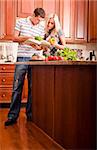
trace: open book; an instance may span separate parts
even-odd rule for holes
[[[32,40],[31,38],[27,40],[23,43],[28,44],[35,44],[45,46],[50,47],[51,44],[45,40],[40,41],[33,39]]]

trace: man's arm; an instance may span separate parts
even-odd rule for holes
[[[20,34],[20,31],[16,30],[15,29],[14,35],[12,40],[15,42],[17,42],[21,43],[26,41],[28,39],[33,37],[23,36],[18,35]]]

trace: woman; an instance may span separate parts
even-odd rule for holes
[[[56,14],[51,14],[48,16],[46,28],[46,32],[44,38],[46,40],[50,42],[51,44],[50,50],[52,51],[50,51],[51,55],[55,55],[54,54],[57,49],[64,49],[66,43],[64,35],[62,30],[60,24],[58,17]]]

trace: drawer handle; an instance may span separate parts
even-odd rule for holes
[[[2,70],[5,70],[7,68],[3,67]]]
[[[7,80],[3,79],[2,78],[2,82],[5,82]]]
[[[7,95],[3,94],[2,93],[2,97],[5,97]]]

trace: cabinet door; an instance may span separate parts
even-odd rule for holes
[[[81,42],[79,41],[83,42],[87,42],[87,21],[88,7],[88,1],[84,0],[80,1],[82,0],[78,1],[80,0],[76,1],[75,2],[75,12],[74,10],[75,14],[75,20],[74,24],[75,22],[75,27],[74,31],[75,31],[74,35],[76,43],[77,42]]]
[[[43,0],[43,7],[45,10],[47,14],[52,13],[56,12],[55,11],[55,0],[50,1],[46,0]],[[51,8],[52,8],[52,9],[51,10]]]
[[[5,25],[4,27],[5,21],[5,15],[4,11],[5,9],[5,5],[4,1],[0,1],[0,36],[3,36],[5,33]]]
[[[45,12],[46,10],[46,14],[53,12],[54,13],[56,12],[60,17],[60,13],[59,6],[61,0],[54,0],[50,1],[46,0],[12,0],[8,1],[10,0],[5,0],[4,3],[4,10],[2,7],[3,11],[2,12],[4,15],[5,23],[3,20],[4,24],[3,22],[2,26],[4,29],[2,30],[5,30],[6,36],[5,38],[7,39],[11,39],[10,38],[14,33],[14,29],[16,18],[17,17],[26,17],[30,15],[32,15],[33,12],[35,8],[40,7],[44,8]],[[1,4],[1,1],[0,3]],[[1,9],[1,6],[0,7]]]
[[[4,27],[5,25],[6,35],[9,36],[10,36],[14,34],[14,29],[15,21],[17,14],[17,0],[13,1],[15,0],[6,0],[5,3],[5,9],[3,13],[5,13],[5,22]]]
[[[97,1],[95,0],[91,1],[93,0],[89,0],[89,17],[88,15],[89,19],[88,30],[88,42],[97,42]]]
[[[15,65],[13,64],[2,64],[4,65],[0,65],[0,103],[10,103],[11,99],[12,91],[13,83],[14,75]],[[25,78],[25,82],[24,84],[22,98],[22,102],[26,102],[27,100],[28,87],[27,84],[28,86],[27,81],[27,77]]]
[[[26,17],[32,14],[34,9],[34,0],[18,0],[18,16],[21,17]]]
[[[12,88],[8,88],[6,87],[4,88],[0,88],[0,103],[10,103],[11,102]]]
[[[0,87],[12,87],[13,83],[13,79],[14,73],[12,73],[8,72],[10,73],[0,73]]]
[[[87,1],[83,0],[84,1],[70,0],[64,0],[63,15],[63,29],[65,33],[66,40],[70,42],[79,43],[86,42],[87,40],[87,8],[88,4]]]
[[[95,149],[95,144],[96,132],[95,134],[96,126],[96,115],[96,106],[95,108],[96,100],[96,82],[95,84],[96,76],[96,66],[88,66],[82,65],[84,66],[79,66],[75,65],[75,66],[70,65],[64,66],[56,66],[55,75],[55,83],[54,81],[55,86],[55,90],[54,109],[54,137],[55,141],[56,141],[65,148],[68,149],[81,149],[79,150],[86,149]]]
[[[55,12],[59,14],[59,5],[58,7],[59,3],[59,0],[55,1],[57,0],[47,1],[49,0],[18,0],[18,16],[21,17],[26,17],[30,15],[32,15],[34,9],[38,7],[41,7],[45,10],[46,14],[51,13],[55,13]]]
[[[42,67],[38,66],[36,66],[34,67],[33,65],[32,70],[32,99],[33,97],[32,102],[33,118],[33,122],[40,128],[50,136],[52,137],[53,131],[53,111],[54,103],[53,105],[54,97],[54,74],[53,67],[51,66],[40,66]]]

